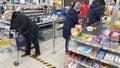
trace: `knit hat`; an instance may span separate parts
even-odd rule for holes
[[[79,10],[81,7],[82,6],[80,2],[76,2],[74,6],[74,8],[76,11],[80,11]]]

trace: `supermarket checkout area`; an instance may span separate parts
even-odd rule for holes
[[[105,28],[105,23],[99,22],[97,22],[93,24],[92,23],[91,27],[95,27],[95,30],[89,31],[89,26],[84,28],[82,33],[85,34],[91,35],[98,36],[104,32],[101,31],[105,31],[104,30],[108,28],[106,26]]]

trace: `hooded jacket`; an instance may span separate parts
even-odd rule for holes
[[[82,7],[80,9],[80,18],[83,18],[84,16],[88,16],[88,6],[86,4],[82,4]]]
[[[25,36],[27,40],[35,40],[33,39],[37,38],[37,36],[39,29],[35,23],[33,22],[27,17],[19,12],[14,12],[12,16],[11,25],[10,24],[10,29],[14,29],[18,32],[19,32]]]
[[[99,10],[98,5],[97,3],[92,3],[90,6],[88,14],[89,20],[89,25],[93,24],[99,21],[100,21],[100,14]]]
[[[71,28],[72,28],[76,25],[74,24],[78,24],[78,12],[72,7],[71,7],[68,12],[66,16],[63,28],[63,36],[65,39],[69,39],[69,38],[71,34]]]

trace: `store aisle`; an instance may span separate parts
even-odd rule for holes
[[[45,61],[44,62],[48,62],[49,65],[50,63],[52,67],[60,68],[64,68],[65,60],[65,55],[66,57],[64,50],[64,42],[65,40],[61,37],[60,37],[56,39],[56,53],[54,54],[52,54],[52,48],[53,50],[52,44],[52,40],[50,40],[40,43],[41,49],[40,47],[41,51],[41,55],[40,56],[39,55],[37,59],[41,59]],[[16,59],[16,53],[14,52],[12,53],[10,53],[0,54],[0,68],[34,68],[32,67],[39,68],[49,68],[49,67],[43,64],[43,62],[39,62],[39,61],[31,57],[30,56],[21,58],[21,56],[20,58],[20,65],[16,67],[13,65],[13,64]],[[20,56],[24,53],[22,51],[21,50],[19,53],[19,57]],[[32,55],[34,52],[34,48],[32,51]]]

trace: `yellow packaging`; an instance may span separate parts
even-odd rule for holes
[[[12,44],[11,43],[11,41],[9,40],[0,40],[0,46],[4,46]]]
[[[1,39],[0,42],[0,46],[3,45],[3,41]]]
[[[118,50],[120,50],[120,44],[118,47]]]
[[[5,40],[4,43],[4,45],[10,45],[11,43],[11,41],[9,40]]]
[[[120,18],[120,12],[118,12],[118,18]]]

